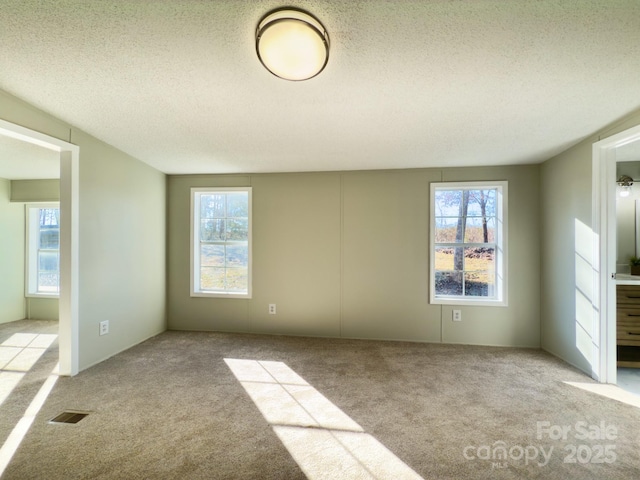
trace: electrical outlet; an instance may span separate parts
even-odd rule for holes
[[[269,314],[274,315],[276,314],[276,304],[269,304],[269,308],[268,310]]]
[[[99,323],[99,334],[100,336],[105,335],[109,333],[109,320],[104,320]]]
[[[461,310],[453,310],[452,319],[453,321],[457,321],[458,322],[462,321]]]

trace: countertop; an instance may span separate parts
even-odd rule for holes
[[[621,273],[617,273],[615,278],[616,280],[616,284],[621,285],[640,285],[640,276]]]

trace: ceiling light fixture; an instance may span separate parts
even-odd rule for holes
[[[315,17],[304,11],[291,8],[284,8],[270,12],[263,17],[258,24],[256,32],[256,51],[261,62],[273,75],[287,80],[296,81],[306,80],[315,77],[324,69],[327,63],[329,54],[329,37],[324,27]]]
[[[622,175],[617,179],[617,184],[621,187],[620,194],[621,197],[626,197],[630,195],[631,188],[634,182],[633,178],[627,175]]]

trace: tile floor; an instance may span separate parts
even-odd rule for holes
[[[617,385],[621,388],[629,392],[640,396],[640,369],[632,368],[618,368],[617,373]]]

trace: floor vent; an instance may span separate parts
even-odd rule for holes
[[[75,424],[90,414],[87,412],[69,411],[65,411],[55,417],[49,421],[49,423],[64,424]]]

